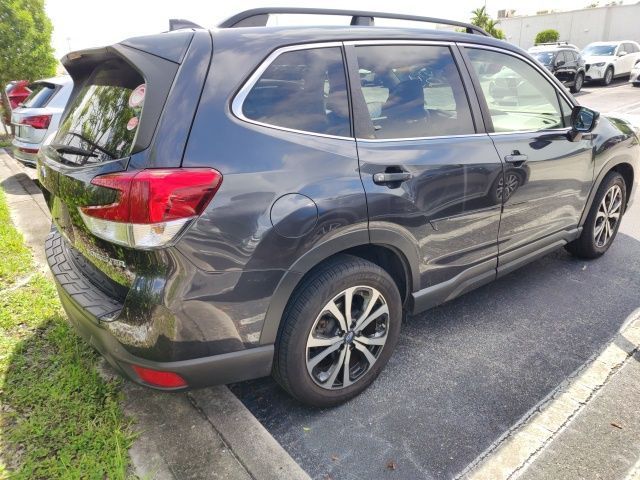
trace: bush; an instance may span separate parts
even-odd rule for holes
[[[558,31],[554,29],[549,29],[541,31],[537,34],[535,40],[535,44],[547,43],[556,42],[558,41],[560,36]]]

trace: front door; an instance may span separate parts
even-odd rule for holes
[[[591,187],[593,175],[593,162],[590,134],[572,141],[568,134],[571,106],[560,91],[530,62],[519,56],[482,48],[465,48],[472,70],[476,74],[493,128],[490,136],[500,157],[505,161],[505,190],[503,194],[504,204],[499,236],[500,266],[519,255],[509,253],[534,242],[563,243],[575,235]]]
[[[413,290],[432,289],[433,294],[423,298],[422,309],[457,295],[472,285],[494,279],[497,262],[497,238],[501,211],[502,164],[488,135],[483,131],[477,100],[465,90],[459,66],[462,61],[455,45],[373,45],[358,43],[348,46],[359,158],[361,177],[367,197],[371,242],[376,243],[378,233],[391,229],[399,231],[417,246],[421,281]]]

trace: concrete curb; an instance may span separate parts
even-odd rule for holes
[[[194,479],[198,478],[236,480],[306,480],[310,478],[294,460],[225,385],[179,394],[162,393],[127,383],[124,388],[126,413],[135,419],[139,436],[130,451],[133,472],[138,478],[164,480],[187,478]],[[0,149],[0,183],[5,191],[13,223],[22,233],[33,254],[36,263],[42,271],[49,271],[43,249],[44,240],[50,229],[51,217],[40,191],[33,181],[36,172],[21,165]],[[103,375],[112,375],[105,365]]]
[[[517,478],[568,425],[608,381],[636,352],[640,351],[640,308],[630,315],[615,337],[602,352],[584,365],[535,407],[481,455],[457,477],[469,480],[504,480]]]

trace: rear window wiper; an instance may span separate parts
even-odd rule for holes
[[[58,144],[51,144],[50,146],[57,152],[60,154],[70,154],[87,157],[96,157],[98,156],[94,151],[78,147],[68,145]]]

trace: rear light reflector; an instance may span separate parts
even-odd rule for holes
[[[51,119],[51,115],[39,115],[33,116],[22,118],[19,123],[22,125],[27,125],[32,127],[35,129],[46,129],[49,127]]]
[[[26,148],[22,147],[18,147],[18,150],[25,153],[33,154],[37,154],[39,151],[39,149]]]
[[[113,203],[105,205],[80,207],[80,212],[86,226],[94,235],[109,241],[134,248],[148,249],[166,246],[182,231],[189,222],[201,214],[214,196],[222,181],[222,175],[214,169],[202,168],[177,168],[173,169],[151,169],[134,172],[122,172],[95,177],[91,184],[117,191],[117,197]]]
[[[164,388],[179,388],[188,386],[187,382],[178,374],[173,372],[163,371],[156,370],[136,365],[132,365],[133,370],[135,371],[141,381],[152,386]]]

